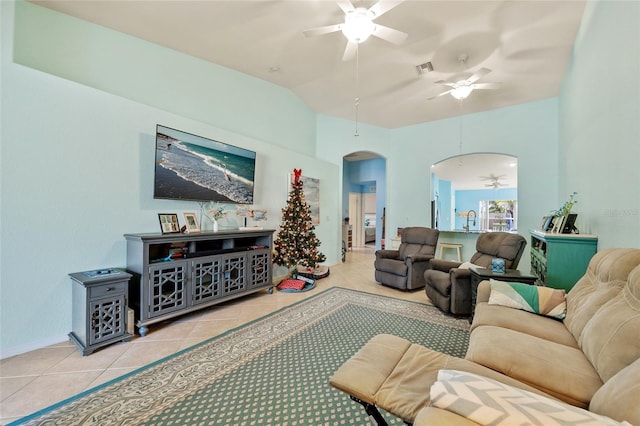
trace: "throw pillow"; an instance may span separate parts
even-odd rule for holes
[[[559,319],[564,319],[566,315],[566,306],[565,291],[561,290],[515,282],[506,282],[490,279],[491,291],[488,303],[491,304],[505,306]]]
[[[439,370],[438,379],[431,387],[430,392],[431,406],[450,411],[466,418],[481,425],[509,426],[514,425],[563,425],[598,426],[619,425],[632,426],[626,422],[620,423],[608,417],[599,415],[583,409],[540,395],[504,384],[488,378],[474,374],[453,370]]]

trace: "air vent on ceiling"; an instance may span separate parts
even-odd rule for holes
[[[427,62],[416,66],[416,69],[419,75],[423,75],[424,73],[433,71],[434,70],[433,66],[431,62]]]

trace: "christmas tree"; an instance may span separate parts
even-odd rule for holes
[[[294,169],[294,178],[286,207],[282,209],[283,218],[277,237],[274,242],[275,248],[274,263],[288,268],[299,265],[315,270],[319,263],[325,261],[327,257],[318,250],[320,243],[314,231],[315,227],[312,223],[310,206],[306,203],[303,191],[303,183],[300,178],[302,170]]]

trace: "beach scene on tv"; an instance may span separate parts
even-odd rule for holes
[[[255,152],[177,130],[157,125],[154,198],[225,202],[243,204],[252,204],[255,172]]]

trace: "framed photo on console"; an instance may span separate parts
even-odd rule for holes
[[[160,224],[161,228],[161,232],[164,234],[175,233],[180,233],[180,228],[178,220],[178,214],[158,214]]]
[[[200,229],[198,223],[197,218],[195,213],[190,213],[185,212],[183,213],[184,217],[186,226],[186,231],[189,233],[193,233],[200,232]]]

